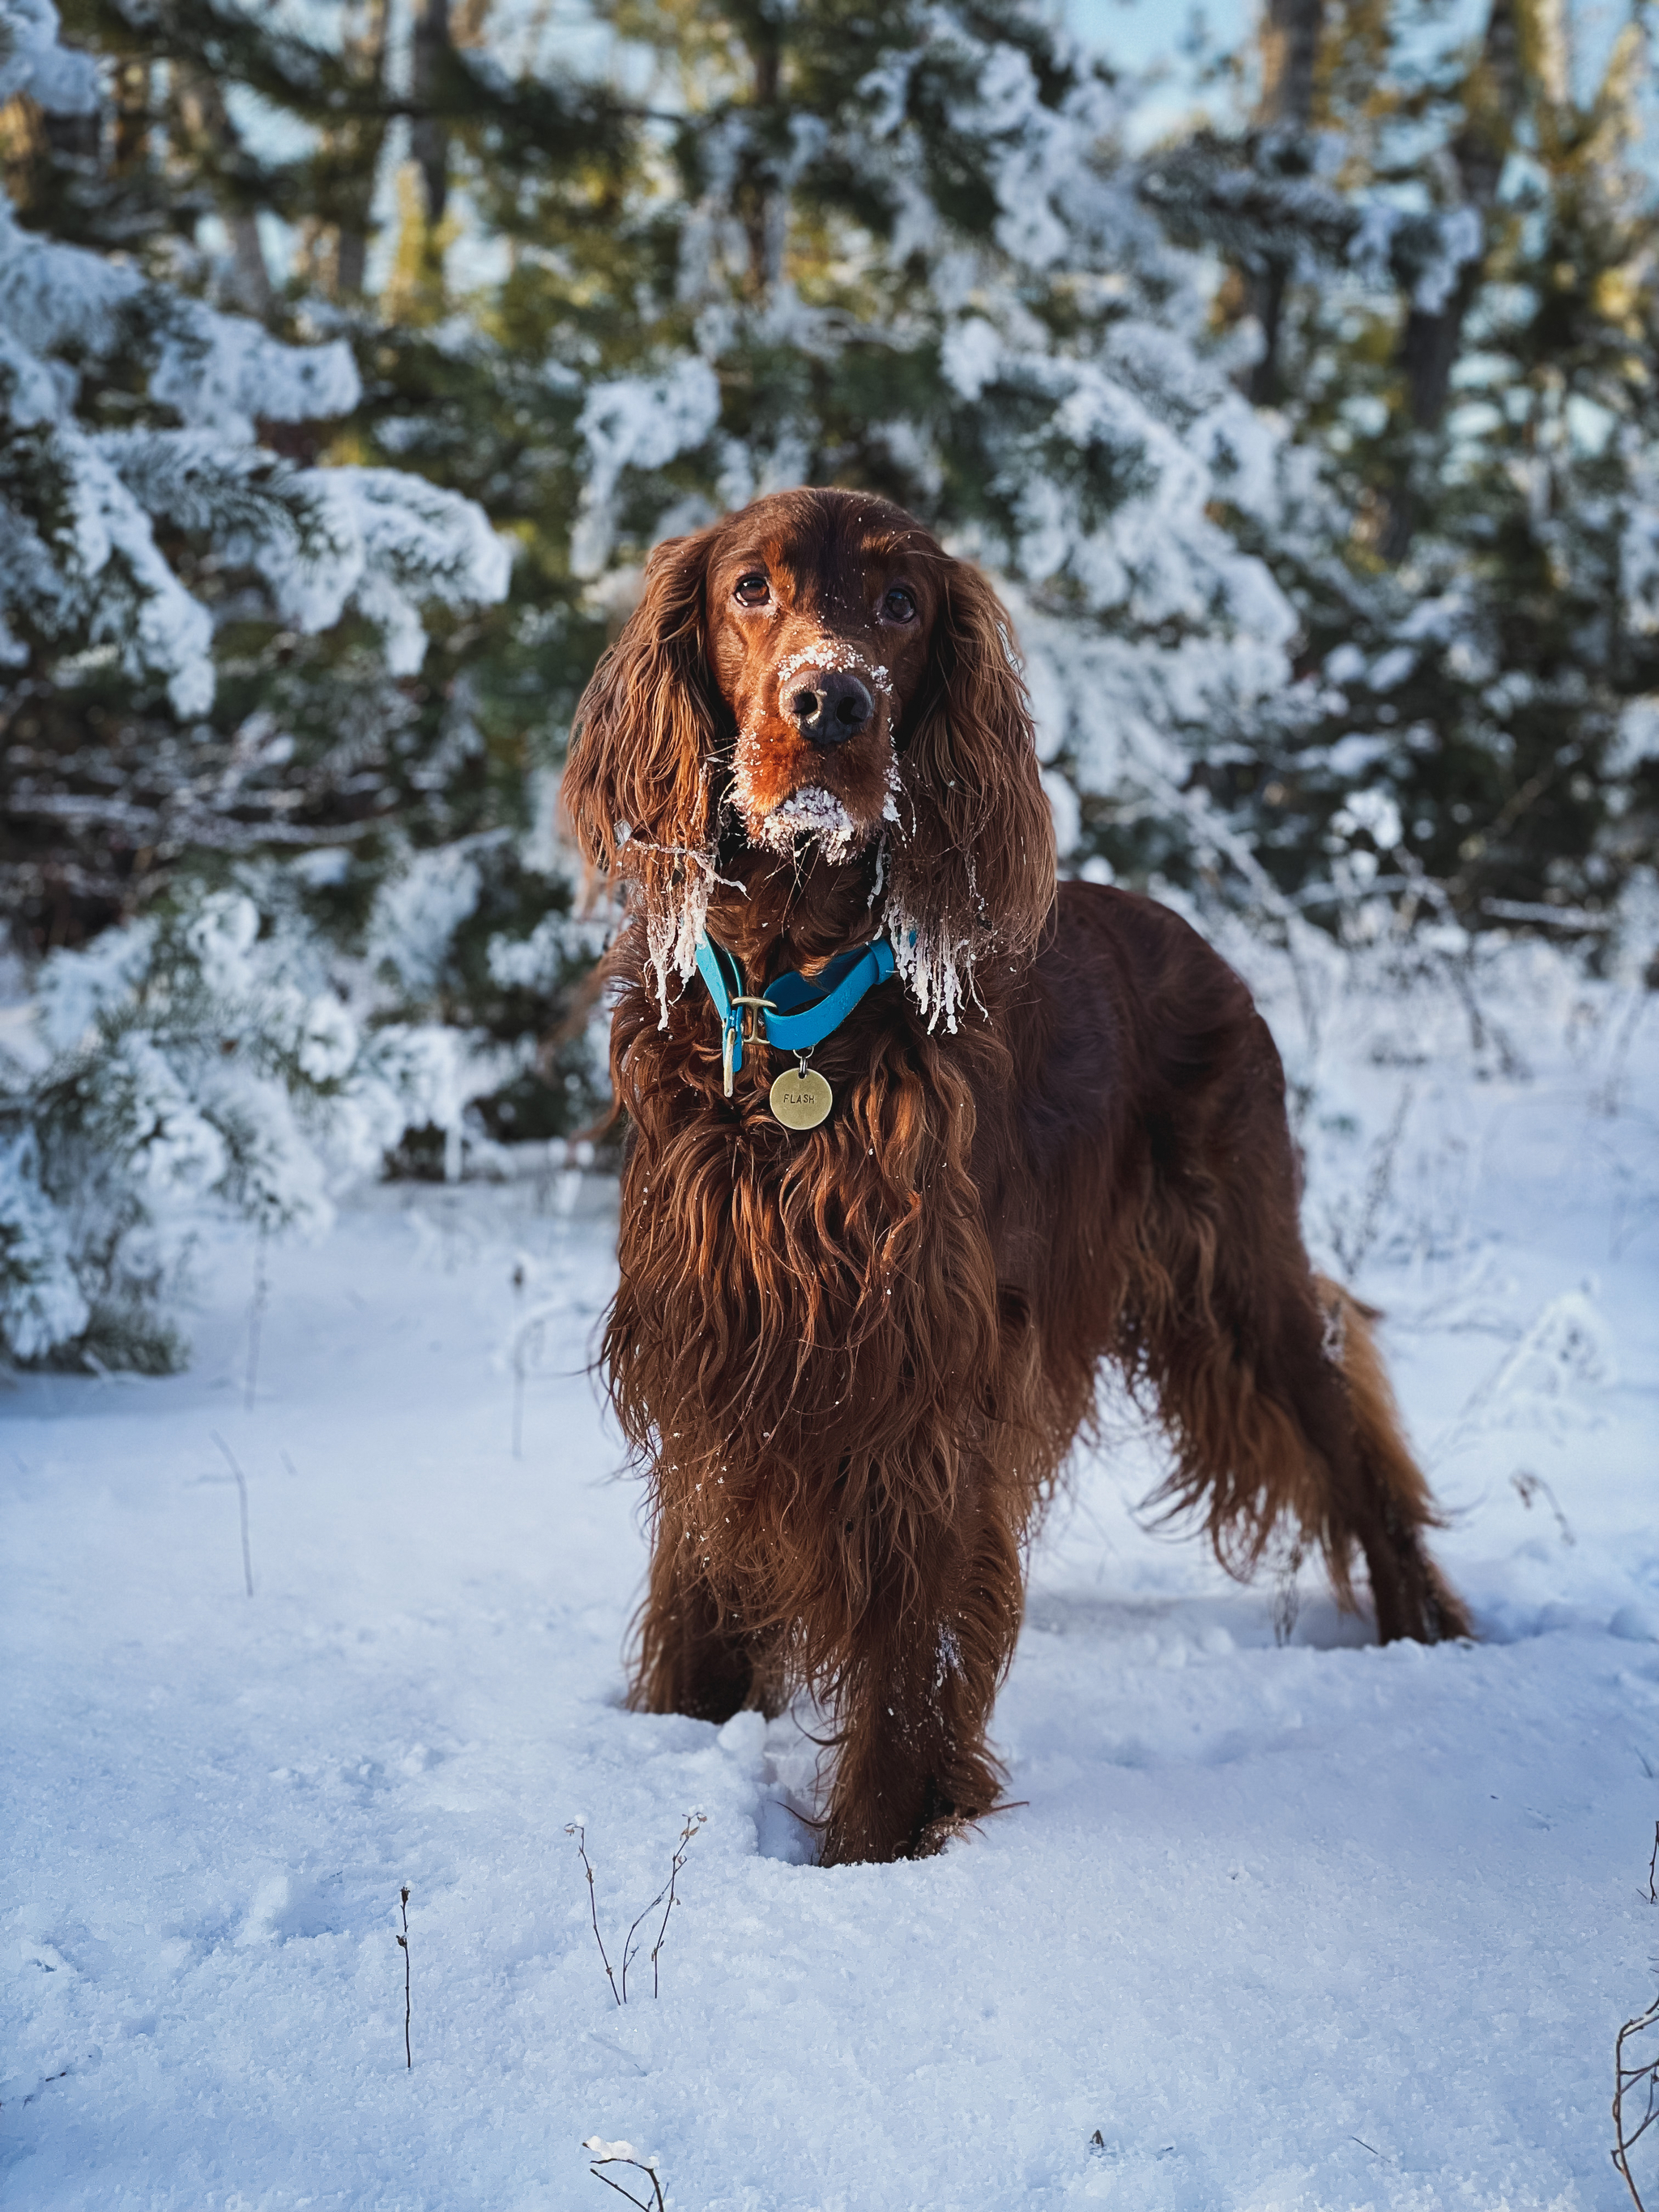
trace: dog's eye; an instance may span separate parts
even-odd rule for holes
[[[763,572],[748,572],[738,580],[734,588],[734,596],[738,603],[744,606],[757,606],[766,604],[770,596],[769,580]]]
[[[887,591],[882,605],[882,612],[888,619],[899,623],[908,623],[916,618],[917,605],[915,596],[908,588],[901,585],[895,585]]]

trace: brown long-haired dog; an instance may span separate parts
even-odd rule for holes
[[[988,583],[891,504],[838,490],[781,493],[653,555],[640,605],[583,697],[563,799],[588,860],[625,885],[629,918],[614,951],[613,1082],[632,1124],[621,1196],[620,1285],[603,1340],[611,1399],[650,1488],[655,1539],[632,1692],[636,1706],[722,1720],[745,1705],[773,1712],[803,1683],[834,1705],[838,1757],[822,1837],[825,1863],[920,1855],[997,1804],[1000,1778],[985,1731],[1022,1620],[1022,1542],[1093,1404],[1103,1357],[1157,1403],[1173,1453],[1167,1498],[1198,1510],[1223,1561],[1248,1572],[1282,1517],[1320,1547],[1344,1602],[1357,1547],[1366,1565],[1382,1638],[1465,1634],[1467,1616],[1423,1548],[1435,1507],[1404,1440],[1362,1308],[1309,1267],[1278,1054],[1243,983],[1179,918],[1141,897],[1056,879],[1053,833],[1008,621]],[[898,965],[811,1055],[834,1092],[829,1119],[802,1133],[774,1118],[768,1087],[794,1057],[751,1040],[726,1095],[720,1017],[693,963],[703,933],[733,957],[747,994],[884,934]]]

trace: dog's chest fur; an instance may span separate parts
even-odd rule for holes
[[[779,1055],[754,1053],[724,1099],[715,1025],[695,985],[662,1030],[642,990],[624,992],[616,1014],[615,1066],[634,1127],[623,1179],[618,1290],[605,1342],[616,1404],[630,1441],[650,1474],[665,1541],[673,1523],[712,1580],[745,1582],[761,1567],[769,1585],[793,1558],[805,1575],[865,1583],[919,1517],[951,1514],[995,1413],[1002,1338],[991,1243],[969,1165],[975,1107],[962,1050],[926,1035],[897,1000],[858,1016],[814,1055],[836,1092],[830,1121],[805,1136],[781,1128],[765,1103]]]

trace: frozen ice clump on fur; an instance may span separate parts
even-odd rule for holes
[[[821,786],[806,786],[788,795],[766,818],[759,830],[759,841],[769,849],[787,853],[792,850],[797,837],[814,837],[826,859],[843,860],[853,848],[856,829],[842,800]]]

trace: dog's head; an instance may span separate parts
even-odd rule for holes
[[[670,971],[689,977],[712,883],[750,853],[792,865],[810,897],[814,871],[867,870],[904,976],[925,1012],[953,1024],[979,957],[1029,948],[1054,895],[1054,840],[1008,618],[985,579],[890,502],[839,490],[801,490],[768,496],[702,532],[661,544],[651,557],[639,606],[596,672],[580,705],[563,798],[589,861],[626,878],[643,905],[652,959],[665,994]]]

